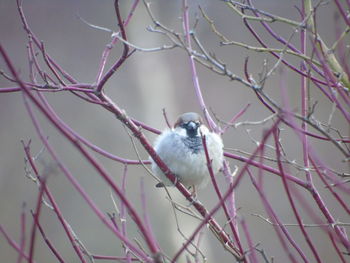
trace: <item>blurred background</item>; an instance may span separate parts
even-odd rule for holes
[[[161,109],[166,110],[169,119],[172,123],[180,113],[191,111],[201,112],[194,91],[188,57],[184,50],[174,49],[155,53],[135,52],[105,85],[106,93],[132,117],[160,130],[167,127]],[[24,10],[32,30],[45,45],[47,52],[68,72],[81,83],[94,83],[102,52],[111,39],[110,33],[91,28],[77,18],[77,14],[93,24],[117,31],[113,0],[55,0],[23,1]],[[38,191],[37,185],[25,176],[24,151],[20,140],[30,141],[33,154],[39,153],[43,146],[36,133],[24,106],[21,93],[0,94],[0,222],[18,243],[20,235],[20,216],[24,202],[27,219],[27,232],[29,236],[32,219],[29,211],[35,208]],[[208,52],[213,52],[234,73],[243,77],[244,58],[249,57],[249,70],[257,79],[266,58],[270,67],[277,61],[269,55],[231,46],[220,47],[219,41],[199,12],[198,4],[204,9],[217,26],[229,39],[258,46],[238,16],[228,9],[223,1],[196,0],[190,1],[191,25],[198,16],[196,32]],[[128,133],[115,117],[98,106],[87,103],[67,92],[47,94],[47,98],[60,117],[78,133],[105,150],[125,158],[138,159]],[[57,171],[48,178],[48,184],[65,216],[75,233],[92,254],[124,255],[120,243],[104,226],[61,172]],[[164,190],[155,188],[155,182],[142,167],[129,165],[127,177],[127,196],[141,212],[140,194],[141,180],[143,180],[151,224],[161,246],[171,257],[180,247],[183,240],[177,229],[172,209]],[[249,109],[238,121],[259,121],[271,115],[257,99],[253,91],[237,82],[233,82],[198,65],[199,80],[207,106],[222,120],[229,120],[249,103]],[[77,151],[54,129],[42,115],[38,114],[40,123],[59,156],[82,186],[104,212],[115,212],[109,188]],[[281,248],[272,226],[251,214],[266,215],[258,195],[248,178],[244,178],[236,192],[236,200],[240,218],[244,218],[252,235],[254,244],[263,249],[268,257],[274,257],[275,262],[285,262],[288,258]],[[0,0],[0,30],[1,42],[10,56],[22,78],[28,80],[28,65],[26,49],[27,37],[21,24],[14,0]],[[159,47],[171,43],[163,36],[146,30],[152,23],[141,1],[127,29],[128,40],[138,46],[145,48]],[[272,123],[263,125],[247,126],[229,129],[223,137],[225,148],[251,152],[257,147],[253,140],[260,140],[262,131]],[[47,235],[68,262],[79,262],[54,213],[44,206],[40,219]],[[265,189],[269,199],[284,223],[296,223],[288,202],[280,178],[274,175],[265,174]],[[168,27],[181,32],[181,1],[167,0],[152,1],[151,8],[159,21]],[[274,14],[298,21],[298,12],[294,6],[300,6],[301,1],[261,0],[256,3],[257,7]],[[334,7],[331,2],[318,9],[318,30],[328,45],[335,41]],[[209,262],[229,262],[233,258],[221,246],[209,231],[205,228],[201,248]],[[337,150],[326,142],[315,141],[313,145],[322,159],[330,166],[340,171],[348,170]],[[313,228],[308,231],[313,237],[324,262],[334,262],[335,253],[324,232],[317,228]],[[290,159],[302,163],[301,145],[294,133],[286,129],[282,134],[282,142]],[[300,110],[300,77],[285,68],[284,78],[287,82],[289,99],[293,107]],[[316,89],[312,89],[312,102],[319,101],[315,116],[326,123],[332,107]],[[122,177],[124,165],[95,154],[119,185]],[[38,234],[35,255],[36,262],[55,262],[55,259]],[[282,78],[278,72],[266,81],[265,91],[278,102],[280,98],[279,84]],[[0,235],[0,262],[15,262],[17,254]],[[211,185],[199,192],[199,199],[210,209],[218,201]],[[328,207],[338,220],[349,222],[349,218],[326,193],[324,199]],[[180,215],[179,221],[182,230],[188,237],[199,222],[185,215]],[[275,23],[272,28],[287,39],[292,33],[294,28]],[[302,235],[296,229],[290,228],[292,235],[305,250],[307,255],[311,255]],[[342,131],[347,129],[347,123],[336,113],[331,125]],[[37,163],[41,167],[53,164],[47,152],[42,151]],[[107,68],[121,55],[121,49],[119,45],[112,51]],[[282,47],[270,39],[257,23],[256,29],[272,47]],[[129,218],[128,233],[138,239],[142,238]],[[125,18],[132,1],[120,1]],[[175,200],[187,206],[186,201],[173,190],[172,195]],[[0,87],[10,87],[15,85],[0,77]],[[221,189],[227,188],[223,175],[217,174]],[[143,159],[148,159],[147,153],[136,143],[138,151]],[[215,216],[221,224],[225,225],[225,217],[221,212]],[[293,175],[304,179],[306,175],[296,170],[292,170]],[[244,165],[237,161],[229,160],[231,167]],[[323,186],[315,178],[315,183],[323,194]],[[155,135],[146,131],[147,137],[153,142]],[[0,69],[7,71],[4,62],[0,58]],[[291,41],[298,46],[299,42],[297,36]],[[298,66],[296,59],[289,59]],[[301,190],[307,199],[309,194]],[[305,214],[305,223],[310,219]]]

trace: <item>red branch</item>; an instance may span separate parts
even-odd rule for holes
[[[128,45],[124,43],[123,46],[123,52],[121,57],[120,58],[103,77],[98,84],[96,88],[96,92],[97,94],[101,93],[102,90],[105,84],[108,80],[117,70],[125,61],[127,59],[129,51],[129,47]],[[122,20],[119,7],[119,0],[115,0],[115,10],[117,17],[118,21],[118,25],[120,29],[122,37],[124,40],[128,40],[126,35],[124,22]]]

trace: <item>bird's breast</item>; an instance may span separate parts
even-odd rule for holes
[[[195,154],[202,150],[203,150],[202,138],[197,136],[193,137],[186,137],[182,138],[182,141],[186,148],[187,147],[192,153],[196,153]]]

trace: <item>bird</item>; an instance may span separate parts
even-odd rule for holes
[[[205,136],[205,142],[213,173],[216,174],[222,166],[224,158],[223,155],[223,142],[219,134],[210,131],[204,124],[200,115],[194,112],[187,112],[178,117],[173,127],[165,129],[156,139],[154,143],[154,149],[162,161],[167,165],[170,170],[176,177],[176,179],[189,189],[192,188],[192,194],[196,196],[196,187],[203,188],[210,181],[210,176],[207,164],[207,159],[203,142],[202,136]],[[153,173],[162,181],[156,185],[156,187],[175,186],[164,174],[152,158],[150,157]]]

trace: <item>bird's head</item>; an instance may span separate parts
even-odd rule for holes
[[[201,136],[201,134],[206,134],[208,131],[207,127],[202,123],[202,118],[196,113],[192,112],[188,112],[181,115],[180,115],[175,123],[174,127],[175,131],[179,133],[180,135],[189,137],[191,138]]]

